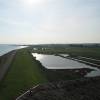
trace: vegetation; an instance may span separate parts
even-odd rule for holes
[[[46,69],[31,55],[31,52],[35,52],[49,54],[58,54],[60,53],[65,54],[63,53],[69,54],[74,57],[77,56],[83,56],[90,57],[98,59],[100,59],[100,47],[96,47],[72,46],[73,45],[69,46],[63,45],[64,46],[58,45],[39,45],[37,46],[30,46],[29,48],[25,49],[18,50],[16,55],[13,61],[10,66],[10,68],[7,73],[6,75],[0,84],[0,100],[13,100],[17,97],[23,93],[27,90],[35,85],[42,83],[44,83],[50,81],[68,80],[77,79],[82,77],[85,75],[81,75],[80,72],[88,72],[92,70],[86,69],[79,69],[77,73],[75,72],[78,70],[52,70]],[[38,48],[34,50],[33,48]]]
[[[47,80],[43,75],[42,73],[41,75],[41,71],[38,65],[35,60],[34,60],[32,56],[28,51],[28,49],[21,49],[20,51],[19,49],[14,60],[12,63],[10,68],[7,74],[2,82],[1,81],[0,88],[0,100],[13,100],[18,96],[24,92],[28,89],[37,84],[47,82]]]
[[[60,48],[56,47],[50,47],[49,49],[49,47],[42,49],[44,48],[39,48],[39,46],[37,50],[33,50],[33,52],[45,53],[50,54],[64,53],[71,54],[69,55],[76,56],[83,56],[96,58],[100,59],[100,47],[66,47],[62,48],[58,47]]]
[[[86,47],[70,46],[72,47],[64,46],[66,47],[54,46],[54,45],[50,47],[48,46],[40,47],[42,46],[35,47],[34,46],[35,50],[33,48],[32,52],[35,52],[47,54],[62,54],[60,53],[65,54],[69,54],[70,56],[71,57],[76,58],[80,60],[78,57],[78,56],[82,56],[98,59],[100,59],[100,47]],[[43,68],[44,72],[47,77],[49,81],[53,81],[57,80],[55,81],[62,80],[71,80],[75,79],[74,80],[85,76],[83,75],[86,75],[86,73],[91,71],[91,69],[84,69],[84,68],[79,70],[79,68],[77,73],[75,69],[71,70],[72,69],[67,70],[69,69],[61,70],[52,70]],[[91,63],[98,64],[100,64],[100,62],[87,59],[83,58],[80,59],[86,61],[87,61]],[[80,73],[82,72],[83,74]],[[95,65],[94,67],[96,67]],[[99,66],[98,68],[100,68]]]

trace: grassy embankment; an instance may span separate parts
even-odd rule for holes
[[[31,87],[35,85],[40,83],[44,83],[48,81],[47,80],[41,72],[41,69],[40,69],[38,64],[30,54],[27,50],[28,49],[20,49],[22,50],[18,50],[13,62],[12,63],[8,72],[5,77],[0,84],[0,100],[13,100],[18,96]]]

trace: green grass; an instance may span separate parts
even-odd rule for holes
[[[100,60],[100,48],[82,48],[79,47],[75,48],[70,48],[66,49],[66,52],[72,55],[79,56],[84,56],[88,57],[99,58]]]
[[[40,49],[35,51],[36,52],[50,54],[63,53],[65,53],[75,56],[73,55],[78,56],[84,56],[88,57],[99,58],[100,60],[100,48],[96,47],[98,48],[94,47],[96,48],[92,47],[68,47],[64,48],[48,48],[44,50]],[[33,52],[34,52],[34,51],[33,50]]]
[[[18,96],[28,89],[35,85],[40,83],[44,83],[48,81],[47,80],[41,72],[41,69],[40,69],[38,64],[27,50],[28,49],[21,49],[20,51],[19,49],[14,60],[11,65],[9,70],[3,81],[1,82],[0,87],[0,100],[13,100]]]
[[[12,63],[8,72],[4,79],[0,85],[0,100],[15,100],[15,98],[33,86],[38,84],[48,82],[47,77],[48,79],[48,74],[52,80],[53,76],[55,81],[56,80],[55,78],[57,75],[57,78],[60,77],[62,78],[62,73],[65,73],[61,71],[61,75],[58,72],[55,72],[57,73],[51,71],[43,70],[43,68],[41,68],[41,66],[38,61],[35,60],[29,52],[30,50],[31,52],[32,48],[27,48],[29,49],[24,49],[18,50],[18,51],[14,60]],[[60,53],[64,53],[71,54],[73,56],[84,56],[96,58],[100,58],[100,48],[89,48],[73,47],[69,47],[65,48],[49,48],[45,50],[40,50],[42,49],[35,51],[37,52],[50,54],[55,53],[53,54]],[[67,78],[70,77],[69,75]],[[45,75],[42,74],[44,73]],[[65,79],[65,76],[64,77]]]

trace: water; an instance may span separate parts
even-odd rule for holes
[[[13,50],[23,48],[27,46],[22,46],[12,45],[0,44],[0,56],[1,56]]]
[[[86,74],[88,75],[84,76],[87,77],[100,76],[100,70],[98,68],[87,65],[73,60],[63,58],[58,56],[52,55],[48,55],[42,54],[32,53],[33,56],[37,58],[36,59],[40,61],[45,68],[50,69],[74,69],[87,68],[92,69],[94,70]]]
[[[70,55],[68,54],[60,54],[60,56],[67,57]]]
[[[89,72],[91,73],[86,73],[88,74],[84,76],[87,77],[93,77],[100,76],[100,70],[95,70],[93,71]]]

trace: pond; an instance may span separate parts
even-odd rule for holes
[[[77,69],[86,68],[93,69],[93,71],[92,71],[85,76],[88,77],[92,77],[94,75],[95,76],[99,76],[100,74],[100,70],[98,68],[87,65],[83,63],[82,63],[72,60],[60,57],[61,56],[50,55],[44,54],[32,53],[33,56],[36,57],[36,60],[40,61],[43,66],[48,69]]]

